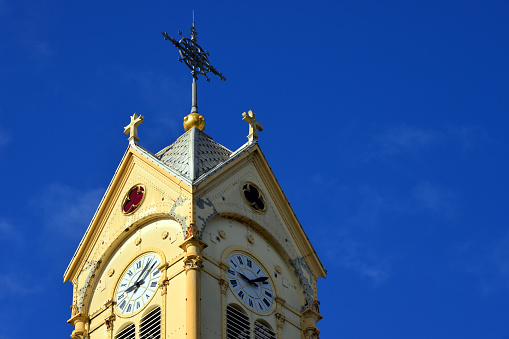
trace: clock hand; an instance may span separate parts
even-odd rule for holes
[[[136,282],[127,289],[126,290],[127,293],[130,293],[132,290],[137,289],[138,285],[139,287],[138,283],[140,280],[140,279],[146,270],[149,265],[151,261],[149,261],[145,266],[140,274],[137,279]]]
[[[267,278],[269,277],[261,277],[257,278],[251,281],[254,282],[264,282],[269,279]]]
[[[252,280],[248,278],[244,275],[242,273],[238,272],[238,274],[250,284],[254,286],[254,287],[258,287],[258,285]]]
[[[135,294],[137,290],[140,285],[144,284],[146,276],[151,272],[154,267],[154,266],[156,263],[156,261],[154,261],[151,267],[146,271],[141,280],[139,278],[138,280],[135,284],[136,286],[134,290],[134,292]],[[139,275],[141,277],[143,273]]]

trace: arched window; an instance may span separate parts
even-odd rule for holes
[[[236,308],[230,305],[227,306],[226,323],[226,327],[227,339],[250,339],[250,325],[248,316]]]
[[[151,311],[142,318],[140,324],[140,339],[160,339],[161,335],[161,311],[160,307],[157,307]]]
[[[125,328],[118,333],[116,334],[115,339],[135,339],[135,325],[133,324],[131,324]]]
[[[263,324],[257,320],[254,325],[254,329],[255,339],[276,339],[275,333],[272,331],[268,325]]]

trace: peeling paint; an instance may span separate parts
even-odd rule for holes
[[[86,291],[89,286],[90,281],[95,271],[99,264],[99,261],[89,261],[84,267],[81,271],[78,280],[78,285],[81,285],[77,293],[78,298],[77,303],[78,312],[82,312],[83,303],[86,293]],[[83,283],[81,284],[82,274],[84,279]]]
[[[169,213],[169,215],[175,218],[181,224],[183,233],[185,234],[188,226],[187,222],[188,216],[183,207],[186,204],[187,200],[181,196],[179,196]]]
[[[218,214],[218,213],[215,207],[210,199],[208,198],[205,200],[201,198],[200,199],[196,201],[196,206],[201,210],[197,210],[197,219],[201,220],[201,225],[197,225],[197,227],[200,231],[200,236],[201,236],[208,221],[214,216]]]
[[[312,274],[310,269],[307,265],[303,257],[300,257],[293,260],[291,258],[289,261],[290,265],[294,268],[294,274],[298,277],[300,286],[303,288],[305,296],[306,302],[302,307],[302,311],[307,308],[308,308],[313,304],[314,300],[314,293],[312,279]]]

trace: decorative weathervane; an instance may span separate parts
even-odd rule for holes
[[[205,76],[206,80],[210,82],[210,78],[207,76],[207,72],[211,72],[219,77],[223,82],[227,79],[211,65],[208,60],[209,52],[205,51],[197,42],[197,36],[198,34],[195,28],[194,11],[193,12],[193,24],[190,28],[191,32],[191,38],[185,38],[179,30],[178,33],[182,38],[178,41],[174,38],[169,36],[166,32],[161,32],[165,40],[171,41],[173,45],[179,49],[180,56],[179,61],[185,63],[191,70],[191,74],[193,78],[192,89],[192,103],[191,114],[198,113],[197,104],[197,85],[198,75],[202,75]]]

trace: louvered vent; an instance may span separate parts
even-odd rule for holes
[[[140,323],[140,339],[160,339],[161,335],[161,310],[159,306],[143,317]]]
[[[130,325],[118,333],[115,337],[115,339],[135,339],[135,326],[136,325],[132,324]]]
[[[266,326],[257,321],[255,321],[254,332],[255,330],[255,339],[276,339],[275,333],[269,328]]]
[[[249,321],[248,316],[244,314],[240,311],[233,307],[229,305],[227,306],[226,325],[227,339],[250,339],[250,325]]]

